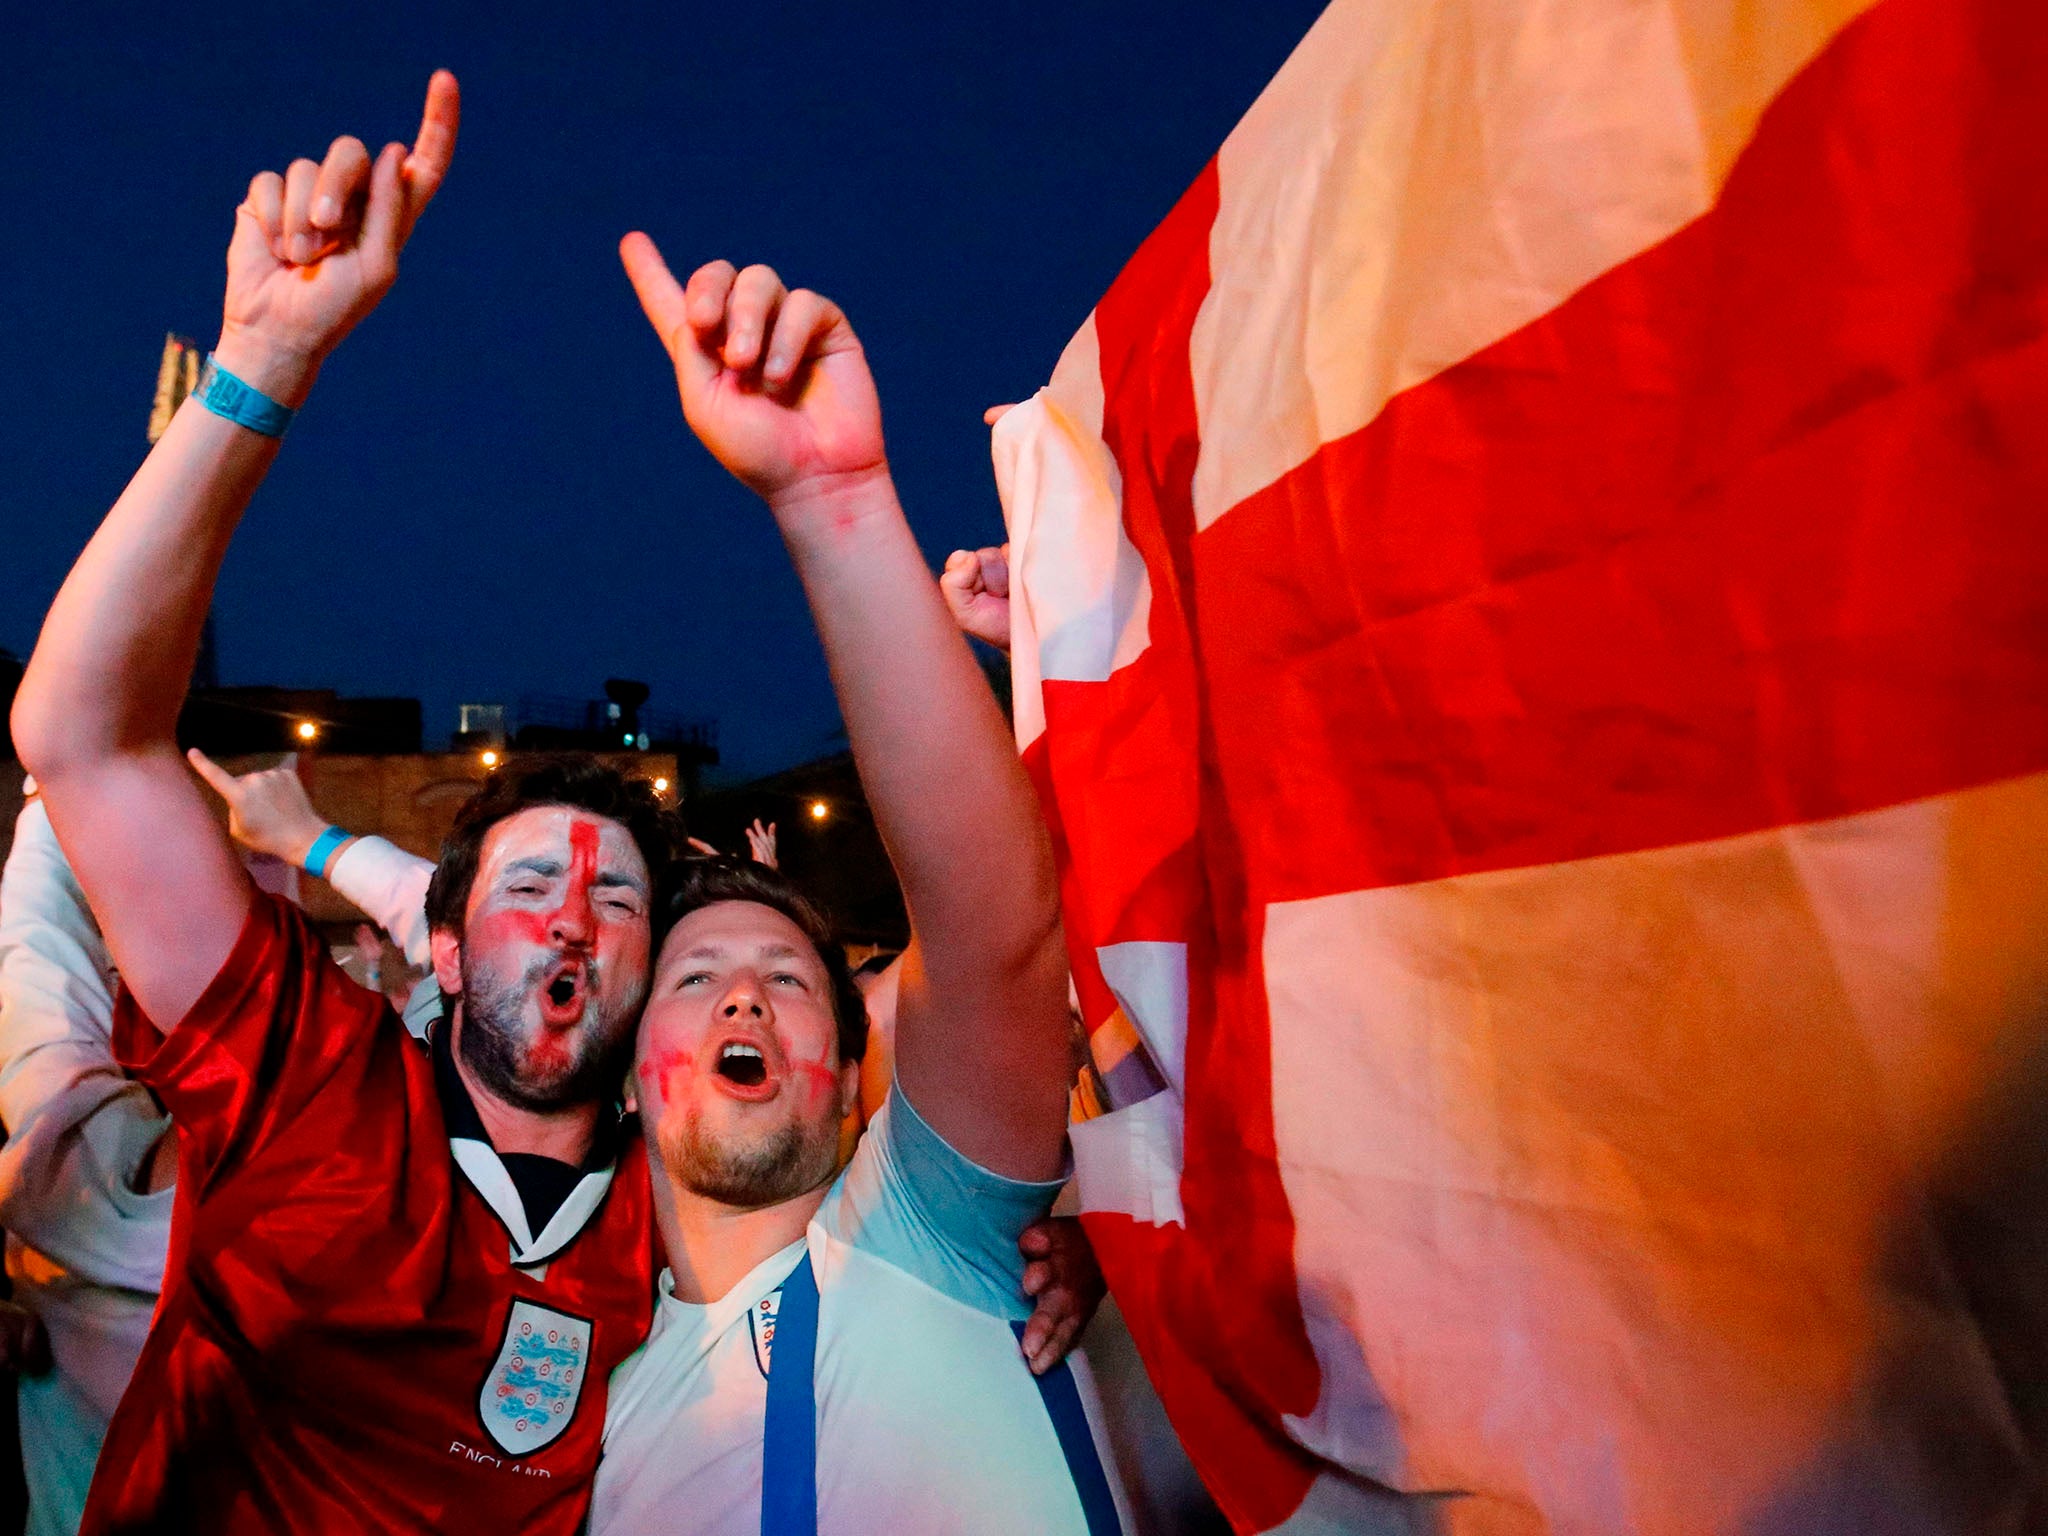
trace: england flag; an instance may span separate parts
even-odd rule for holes
[[[1202,1474],[1239,1531],[1655,1536],[2022,1532],[2048,1524],[2048,11],[2039,0],[1337,0],[1071,340],[1045,389],[998,424],[994,455],[1011,528],[1017,732],[1053,825],[1077,984],[1109,1110],[1074,1129],[1086,1218],[1151,1372]]]

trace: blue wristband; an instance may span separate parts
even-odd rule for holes
[[[325,878],[334,856],[341,846],[351,840],[353,834],[335,826],[328,826],[314,841],[304,858],[303,867],[307,872],[319,878]]]
[[[296,415],[295,411],[249,385],[219,365],[209,352],[191,397],[211,412],[265,436],[281,438]]]

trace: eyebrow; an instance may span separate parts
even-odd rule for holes
[[[549,857],[536,855],[508,861],[503,873],[530,873],[551,879],[561,876],[564,866],[558,861]],[[624,887],[640,893],[645,892],[645,882],[633,874],[612,870],[601,870],[594,876],[593,885],[601,887]]]

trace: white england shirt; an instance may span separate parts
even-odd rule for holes
[[[677,1300],[664,1270],[651,1336],[614,1374],[591,1515],[593,1536],[637,1536],[688,1530],[695,1536],[758,1536],[769,1327],[783,1281],[809,1249],[820,1293],[816,1359],[818,1530],[826,1534],[873,1532],[902,1536],[1088,1536],[1081,1500],[1011,1324],[1028,1316],[1017,1237],[1047,1211],[1061,1184],[1017,1182],[994,1175],[955,1152],[894,1088],[801,1240],[765,1260],[718,1301],[700,1305]],[[1078,1354],[1070,1361],[1126,1531],[1132,1526],[1106,1443],[1094,1387]]]

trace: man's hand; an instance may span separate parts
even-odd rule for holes
[[[1063,1359],[1094,1316],[1106,1293],[1106,1283],[1080,1220],[1069,1217],[1048,1217],[1028,1227],[1020,1237],[1019,1248],[1029,1261],[1023,1275],[1023,1289],[1037,1303],[1023,1334],[1022,1348],[1033,1373],[1042,1374]]]
[[[196,773],[218,793],[229,809],[229,830],[234,839],[255,852],[269,855],[297,867],[328,825],[313,809],[297,771],[295,754],[276,767],[235,777],[194,747],[186,755]]]
[[[861,345],[837,305],[810,290],[788,291],[774,270],[758,264],[737,272],[730,262],[715,261],[697,269],[685,289],[678,285],[649,236],[636,232],[621,241],[620,255],[645,313],[671,356],[687,423],[722,465],[771,504],[802,500],[806,492],[886,474],[879,404]]]
[[[38,1317],[26,1308],[14,1302],[0,1301],[0,1373],[19,1375],[40,1375],[50,1370],[52,1362],[46,1333]]]
[[[990,547],[974,551],[956,550],[948,559],[938,582],[955,623],[964,633],[1007,653],[1010,647],[1009,543],[996,548]]]
[[[459,91],[454,76],[444,69],[430,80],[421,126],[413,147],[389,143],[373,162],[361,140],[347,136],[335,139],[323,163],[295,160],[283,175],[268,170],[254,177],[238,214],[228,254],[228,278],[221,342],[214,352],[224,367],[263,391],[296,405],[323,359],[378,302],[396,278],[399,252],[442,181],[453,153],[459,122]]]

